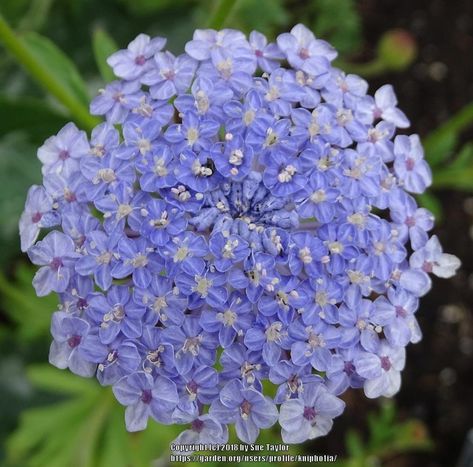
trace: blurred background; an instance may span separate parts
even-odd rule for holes
[[[369,81],[371,93],[384,83],[393,83],[402,109],[413,123],[409,131],[421,134],[434,174],[434,187],[419,201],[439,218],[436,231],[446,251],[461,257],[463,265],[458,275],[449,281],[434,280],[433,290],[422,301],[418,316],[425,337],[419,344],[409,347],[401,392],[392,400],[368,401],[360,391],[344,394],[347,410],[327,437],[292,448],[291,453],[304,453],[338,455],[337,465],[356,467],[383,466],[473,466],[473,432],[468,446],[467,433],[473,426],[473,243],[473,1],[465,0],[277,0],[0,0],[0,321],[0,465],[20,467],[136,467],[168,464],[168,445],[181,428],[151,425],[145,433],[131,435],[124,432],[123,409],[114,401],[108,388],[47,366],[50,316],[57,306],[55,297],[36,299],[31,283],[33,271],[20,253],[17,224],[28,186],[40,181],[40,167],[36,157],[36,148],[70,119],[86,130],[93,123],[86,111],[88,99],[111,77],[104,58],[118,48],[123,48],[140,32],[167,37],[170,50],[179,53],[195,28],[227,26],[245,31],[260,30],[272,38],[302,21],[320,37],[331,42],[341,52],[337,64],[346,71],[359,73]],[[278,432],[264,432],[258,442],[281,443]]]

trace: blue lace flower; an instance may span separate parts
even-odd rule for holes
[[[118,79],[107,85],[91,103],[91,113],[104,118],[89,137],[70,122],[38,150],[44,182],[30,188],[20,223],[21,248],[39,268],[32,282],[39,296],[57,292],[62,304],[52,317],[50,363],[85,377],[96,376],[101,385],[112,385],[116,398],[126,407],[125,424],[130,431],[145,429],[149,416],[160,422],[187,425],[174,443],[225,443],[232,423],[241,441],[254,444],[260,431],[279,422],[284,443],[297,443],[327,434],[345,404],[337,397],[350,388],[363,388],[367,397],[390,396],[399,390],[406,346],[422,339],[416,315],[420,297],[431,288],[430,274],[448,278],[461,266],[457,257],[444,253],[437,237],[430,235],[434,221],[431,212],[418,206],[413,194],[422,193],[433,180],[418,135],[396,135],[396,129],[409,126],[390,84],[369,95],[366,80],[333,67],[336,51],[300,23],[272,42],[255,30],[248,37],[236,30],[197,30],[180,56],[164,50],[165,40],[142,34],[107,60]],[[265,394],[272,383],[274,398]]]

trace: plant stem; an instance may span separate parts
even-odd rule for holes
[[[97,123],[97,119],[90,115],[87,108],[81,103],[65,89],[61,82],[57,80],[53,72],[45,68],[28,49],[21,40],[10,27],[0,13],[0,40],[8,51],[14,55],[16,59],[32,76],[43,88],[51,94],[68,109],[72,117],[85,129],[92,130]]]
[[[214,9],[213,13],[208,22],[208,26],[209,28],[218,30],[222,28],[226,23],[231,14],[239,0],[217,0]]]

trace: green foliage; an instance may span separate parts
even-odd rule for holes
[[[0,263],[4,268],[18,251],[17,223],[29,185],[40,182],[40,165],[35,156],[36,148],[71,118],[87,130],[98,121],[88,114],[89,96],[83,76],[100,81],[114,79],[105,58],[119,48],[107,31],[112,31],[121,49],[140,32],[168,36],[171,50],[180,53],[184,42],[190,39],[193,28],[213,25],[237,28],[247,32],[257,28],[274,40],[276,34],[301,21],[312,27],[316,35],[333,43],[342,56],[356,52],[362,43],[361,24],[355,0],[315,0],[308,2],[281,0],[222,0],[218,1],[176,0],[55,0],[0,0],[0,11],[22,34],[14,33],[0,16],[0,43],[12,53],[9,57],[0,50],[0,78],[4,89],[16,89],[18,94],[36,96],[17,98],[0,95],[0,210],[2,214]],[[45,365],[28,368],[27,377],[32,387],[49,395],[54,404],[24,410],[18,428],[10,438],[7,446],[10,465],[18,467],[145,467],[160,456],[163,464],[167,463],[169,443],[183,427],[164,427],[152,422],[144,433],[132,434],[126,433],[122,408],[114,399],[109,389],[102,388],[95,380],[87,380]],[[50,314],[57,309],[57,297],[37,298],[31,284],[34,270],[21,262],[10,275],[0,271],[0,304],[5,316],[0,332],[1,350],[12,347],[21,367],[21,358],[26,358],[15,346],[21,347],[24,352],[34,353],[32,343],[45,338],[49,341]],[[378,414],[368,416],[369,435],[366,440],[358,431],[350,430],[346,439],[348,457],[337,464],[347,467],[366,467],[410,450],[429,449],[431,445],[423,425],[417,420],[399,421],[392,403],[386,403]],[[473,143],[467,143],[458,151],[462,131],[473,124],[473,103],[468,105],[425,139],[426,155],[434,170],[434,188],[447,188],[473,191]],[[26,93],[17,82],[32,84],[14,67],[15,63],[23,65],[34,80],[47,91],[49,98],[39,98],[38,90],[30,86]],[[438,217],[442,214],[439,199],[428,193],[419,197],[420,202]],[[276,428],[263,431],[257,443],[272,443],[281,436]],[[361,74],[379,74],[387,69],[374,62],[357,69]],[[51,95],[67,109],[67,116],[49,104]],[[292,446],[291,453],[301,452],[304,447]],[[238,442],[232,428],[230,442]],[[10,370],[7,374],[9,383],[14,375]],[[31,31],[41,31],[50,37],[45,37]],[[95,59],[93,63],[90,45],[91,40]]]
[[[2,110],[0,113],[0,138],[12,132],[20,131],[24,134],[24,139],[36,145],[42,144],[47,137],[56,132],[70,120],[66,117],[40,99],[30,97],[18,98],[13,98],[0,95],[0,107]],[[33,163],[33,169],[37,172],[38,164]],[[28,160],[35,159],[28,154]]]
[[[330,0],[316,0],[311,2],[315,18],[313,25],[314,32],[319,37],[331,42],[341,54],[345,54],[352,53],[358,50],[361,44],[362,37],[361,24],[355,0],[340,0],[336,1]]]
[[[90,98],[85,83],[81,77],[79,72],[73,62],[51,41],[47,38],[33,32],[29,32],[21,38],[24,45],[37,63],[40,63],[43,70],[50,70],[53,74],[55,82],[71,96],[87,108],[90,102]]]
[[[360,467],[379,466],[382,459],[386,460],[390,458],[407,452],[433,449],[432,443],[422,422],[414,419],[399,422],[394,403],[393,401],[387,400],[381,406],[379,413],[370,413],[367,418],[369,434],[367,442],[364,442],[358,431],[350,430],[346,436],[347,459],[343,459],[338,465],[345,467]]]
[[[169,455],[169,444],[183,427],[164,427],[150,421],[147,431],[133,434],[126,433],[123,415],[123,409],[116,401],[110,389],[103,388],[94,380],[88,380],[51,367],[46,364],[28,368],[28,377],[35,388],[68,397],[54,404],[24,411],[21,417],[19,427],[7,442],[7,459],[12,466],[25,467],[68,467],[139,467],[150,466],[153,459]]]
[[[113,38],[102,28],[95,28],[93,35],[93,49],[96,62],[101,75],[104,81],[107,82],[113,81],[115,77],[112,70],[106,61],[108,57],[119,49]]]
[[[236,4],[233,15],[231,18],[232,27],[238,28],[248,33],[255,29],[271,36],[274,35],[274,31],[280,29],[289,23],[289,16],[288,12],[284,7],[282,0],[239,0]]]
[[[0,225],[0,240],[2,244],[0,251],[0,264],[4,263],[18,253],[19,244],[18,231],[18,219],[24,203],[29,186],[40,181],[40,165],[35,156],[35,148],[27,139],[26,133],[14,132],[0,138],[0,211],[2,215],[2,221]],[[1,133],[1,122],[5,117],[1,116],[0,121],[0,135]],[[16,118],[13,113],[12,122]]]
[[[82,124],[86,129],[90,129],[97,123],[97,119],[91,116],[88,111],[89,98],[85,84],[73,62],[50,40],[33,32],[28,33],[21,37],[19,37],[0,14],[0,40],[21,65],[30,73],[43,88],[49,92],[70,111],[72,117]]]
[[[424,142],[424,146],[427,159],[434,169],[439,165],[449,159],[453,152],[462,132],[467,128],[471,127],[473,123],[473,102],[466,105],[448,120],[435,130],[430,133]]]
[[[51,315],[57,309],[58,301],[57,297],[53,295],[45,297],[37,297],[31,283],[34,273],[33,268],[22,263],[16,268],[14,281],[8,281],[4,274],[0,271],[0,302],[3,310],[16,327],[18,335],[19,341],[30,341],[45,336],[49,335],[49,331]]]
[[[140,17],[159,12],[167,8],[173,4],[179,4],[182,8],[189,7],[191,2],[190,0],[119,0],[129,11],[131,13],[136,16]]]

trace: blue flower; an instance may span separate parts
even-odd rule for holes
[[[166,325],[170,323],[177,325],[183,324],[184,316],[184,311],[187,306],[188,300],[173,286],[173,282],[168,278],[161,276],[154,276],[150,284],[146,289],[138,288],[134,288],[134,299],[137,304],[146,306],[147,310],[147,314],[144,318],[145,322],[151,325],[155,325],[160,322]]]
[[[150,86],[150,94],[154,99],[167,100],[171,98],[179,92],[182,92],[188,89],[192,81],[197,65],[194,60],[185,54],[176,57],[171,53],[167,51],[165,52],[159,52],[153,57],[156,63],[156,67],[152,67],[142,79],[142,83]]]
[[[198,317],[188,315],[181,326],[170,326],[163,331],[163,337],[165,337],[167,342],[171,343],[175,350],[175,357],[176,369],[181,375],[185,375],[195,367],[203,365],[212,366],[215,360],[216,346],[215,347],[216,340],[213,334],[208,333],[201,328]]]
[[[66,290],[72,275],[75,262],[79,255],[75,250],[75,245],[71,238],[60,232],[56,231],[52,231],[42,240],[28,250],[28,254],[32,263],[41,266],[35,275],[33,281],[33,285],[38,296],[43,296],[48,294],[52,291],[60,293]]]
[[[58,213],[53,210],[53,200],[42,186],[33,185],[28,192],[25,208],[20,219],[19,226],[21,241],[21,248],[25,253],[36,241],[40,232],[41,228],[48,228],[58,224],[60,219]]]
[[[153,274],[159,274],[163,269],[164,264],[158,254],[154,252],[154,248],[150,246],[149,242],[142,238],[137,239],[123,238],[118,243],[119,260],[112,269],[112,277],[122,279],[131,275],[135,286],[142,288],[146,288],[151,282]]]
[[[142,96],[140,90],[140,82],[135,80],[135,81],[126,82],[114,81],[101,90],[98,96],[93,99],[90,106],[90,111],[92,115],[106,115],[107,121],[111,124],[123,123],[133,109],[139,107]]]
[[[88,154],[89,150],[89,144],[85,132],[81,131],[72,123],[68,123],[57,135],[49,138],[38,150],[38,157],[42,164],[42,171],[45,176],[51,173],[60,173],[66,168],[70,168],[77,169],[79,161],[82,157]]]
[[[150,61],[156,52],[160,51],[164,47],[166,42],[165,38],[158,37],[151,39],[147,34],[139,34],[133,41],[129,43],[126,50],[120,50],[111,55],[106,61],[112,68],[115,75],[126,80],[134,80],[140,77],[148,70],[152,68]]]
[[[234,292],[229,299],[224,305],[215,306],[211,309],[203,311],[200,318],[200,323],[203,329],[209,332],[218,332],[219,342],[223,349],[229,347],[234,341],[237,336],[243,336],[246,331],[250,329],[254,319],[253,311],[251,303],[243,296],[238,293]]]
[[[405,362],[405,347],[392,347],[386,342],[380,342],[377,349],[374,353],[366,352],[360,353],[354,362],[357,373],[365,379],[364,384],[364,391],[366,396],[370,398],[375,398],[380,396],[391,397],[400,390],[401,378],[400,371],[404,368]]]
[[[113,386],[113,392],[119,402],[127,407],[125,413],[125,418],[127,430],[133,432],[145,429],[150,416],[154,419],[162,423],[170,423],[170,417],[169,412],[173,410],[176,406],[178,401],[177,391],[175,383],[166,377],[158,376],[155,381],[152,376],[144,372],[136,372],[124,377]]]
[[[84,320],[77,317],[68,315],[66,312],[55,312],[52,318],[51,333],[54,339],[51,345],[49,353],[49,362],[58,368],[63,369],[68,368],[74,373],[84,377],[90,377],[94,375],[96,370],[96,364],[89,362],[79,353],[86,337],[90,330],[90,325]]]
[[[110,344],[106,345],[102,343],[97,335],[89,334],[84,341],[84,343],[80,350],[81,353],[87,361],[98,364],[97,369],[97,378],[101,385],[112,385],[124,376],[134,372],[138,369],[141,360],[140,355],[135,345],[131,341],[123,340],[123,338],[118,338]]]
[[[226,425],[222,425],[213,417],[207,414],[203,415],[199,415],[197,407],[194,405],[184,409],[176,408],[172,415],[173,419],[176,423],[186,423],[190,424],[190,428],[181,432],[177,438],[170,445],[181,445],[179,453],[185,452],[187,454],[193,451],[192,446],[203,444],[209,445],[212,444],[225,444],[228,440],[228,432]]]
[[[296,398],[303,393],[304,389],[307,384],[320,383],[323,381],[321,377],[313,374],[310,365],[300,366],[296,365],[289,361],[285,360],[281,360],[271,367],[269,373],[269,380],[273,383],[278,385],[277,393],[274,399],[276,403],[282,403],[290,399]]]
[[[257,438],[261,428],[269,428],[277,421],[278,415],[277,409],[273,402],[266,396],[252,388],[245,388],[239,380],[232,380],[223,387],[220,393],[220,398],[214,401],[210,408],[210,414],[223,423],[235,423],[236,431],[239,438],[243,441],[250,444],[254,443]]]
[[[336,51],[326,42],[315,38],[311,31],[300,23],[292,28],[290,33],[285,33],[278,36],[277,41],[279,47],[284,53],[291,66],[297,69],[301,69],[313,76],[317,76],[328,72],[330,68],[330,61],[334,59],[337,55]]]
[[[229,425],[235,425],[239,440],[254,444],[261,429],[271,427],[279,419],[284,442],[295,443],[327,434],[344,405],[337,397],[350,388],[363,388],[368,397],[391,396],[399,390],[406,346],[422,339],[415,315],[420,298],[431,289],[430,273],[448,279],[460,268],[459,258],[444,252],[438,238],[430,234],[435,220],[429,211],[419,207],[412,194],[421,194],[433,180],[418,135],[395,135],[409,124],[390,85],[384,85],[370,97],[366,80],[331,66],[337,52],[300,23],[272,42],[255,30],[247,38],[239,30],[196,30],[180,56],[165,50],[165,39],[142,34],[107,60],[119,80],[109,83],[90,104],[91,113],[105,117],[88,136],[70,122],[38,150],[44,181],[30,188],[20,223],[21,248],[39,268],[32,282],[38,295],[58,292],[60,304],[52,319],[50,363],[87,377],[95,374],[101,385],[113,385],[116,398],[127,407],[125,419],[129,431],[144,429],[150,416],[159,422],[191,425],[176,438],[176,444],[227,442]],[[278,386],[274,395],[268,396],[267,380]]]
[[[76,273],[85,276],[94,275],[94,279],[97,285],[103,290],[108,290],[112,283],[112,276],[111,271],[117,261],[117,256],[116,249],[118,242],[121,238],[121,235],[117,233],[109,237],[105,232],[97,230],[90,232],[87,236],[87,240],[84,247],[86,254],[79,258],[75,266]]]
[[[129,338],[135,338],[142,335],[142,323],[141,319],[145,312],[145,308],[134,303],[131,299],[131,295],[127,286],[112,286],[109,290],[106,295],[98,294],[94,295],[89,301],[88,317],[93,321],[99,325],[99,335],[100,339],[103,344],[111,344],[120,333]]]
[[[406,190],[413,193],[422,193],[432,182],[432,175],[429,167],[424,158],[423,150],[418,135],[413,135],[409,137],[404,135],[400,135],[395,138],[394,149],[395,158],[394,165],[394,169],[396,174],[399,178]]]
[[[225,349],[219,361],[223,365],[222,379],[228,381],[236,378],[240,379],[249,386],[255,387],[260,390],[262,388],[261,381],[268,376],[269,369],[264,361],[260,352],[251,351],[244,345],[239,343],[235,343]]]
[[[187,221],[180,211],[171,205],[166,204],[163,200],[151,199],[142,212],[142,220],[140,232],[144,237],[148,238],[153,245],[158,246],[163,246],[169,242],[169,240],[184,231],[187,225]]]
[[[330,430],[333,424],[333,418],[339,416],[343,411],[345,406],[344,402],[333,395],[321,384],[308,384],[298,399],[291,399],[283,403],[280,410],[279,422],[282,427],[282,438],[285,443],[301,443],[309,439],[313,439],[327,434]]]

